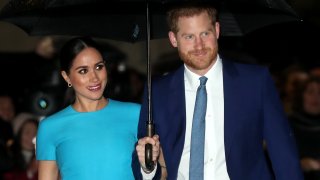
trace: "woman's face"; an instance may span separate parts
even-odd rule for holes
[[[6,96],[2,96],[4,97],[0,97],[0,116],[3,120],[7,121],[11,121],[14,118],[15,114],[15,110],[14,105],[11,98]]]
[[[320,84],[316,82],[312,82],[308,84],[303,94],[303,103],[305,111],[310,114],[316,115],[320,114]]]
[[[32,141],[34,137],[36,137],[37,130],[37,126],[33,123],[29,122],[25,124],[24,124],[21,134],[21,145],[22,149],[27,150],[34,150],[34,145]]]
[[[83,101],[92,101],[99,100],[102,98],[104,90],[106,86],[107,82],[107,72],[104,61],[101,54],[95,49],[90,47],[82,50],[75,58],[71,67],[68,75],[64,72],[61,72],[65,80],[69,83],[71,83],[75,91],[76,99]]]

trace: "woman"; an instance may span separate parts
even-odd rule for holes
[[[37,180],[37,163],[35,159],[35,152],[34,145],[32,141],[36,135],[38,127],[38,120],[31,118],[25,120],[20,127],[13,143],[10,149],[10,155],[12,159],[12,165],[11,170],[4,175],[4,180]]]
[[[316,180],[320,179],[320,79],[316,77],[311,77],[303,84],[302,88],[297,90],[293,108],[295,110],[289,117],[289,119],[293,129],[297,143],[300,157],[301,166],[304,172],[305,178],[307,180]]]
[[[104,91],[107,84],[107,71],[103,57],[96,44],[88,38],[83,38],[79,37],[71,40],[65,44],[61,51],[60,57],[61,73],[69,88],[73,88],[75,95],[75,99],[73,103],[62,110],[48,117],[40,122],[37,138],[37,143],[36,154],[39,161],[39,180],[46,180],[58,179],[60,174],[62,180],[117,179],[134,179],[131,167],[131,158],[137,138],[137,126],[140,110],[140,105],[133,103],[126,103],[103,97]]]

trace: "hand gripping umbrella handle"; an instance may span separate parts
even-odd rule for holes
[[[153,170],[155,166],[155,164],[152,159],[152,145],[150,144],[146,144],[145,147],[145,164],[148,171],[153,171]],[[154,134],[154,130],[153,123],[149,124],[148,122],[147,127],[147,133],[148,137],[152,137]]]

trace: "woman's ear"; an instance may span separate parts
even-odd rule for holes
[[[61,71],[61,74],[62,76],[66,82],[67,83],[69,84],[70,82],[70,80],[66,72],[65,71]]]

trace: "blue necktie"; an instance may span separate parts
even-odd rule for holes
[[[204,156],[205,134],[205,119],[207,103],[207,97],[206,86],[205,86],[207,79],[205,76],[199,77],[200,81],[200,85],[197,90],[197,92],[194,110],[192,126],[191,139],[190,159],[189,170],[189,179],[192,180],[203,180],[204,178]]]

